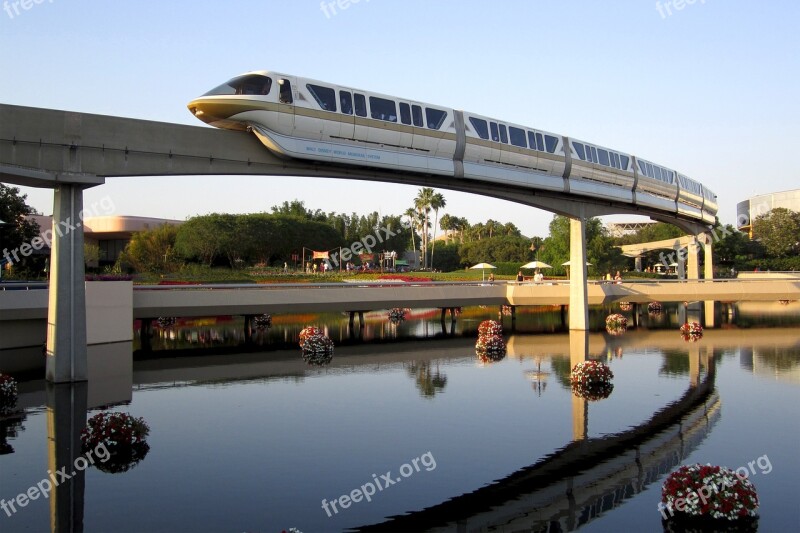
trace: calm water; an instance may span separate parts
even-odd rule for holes
[[[338,315],[275,319],[272,329],[245,337],[239,322],[222,320],[188,324],[153,333],[152,352],[134,363],[133,381],[110,393],[131,400],[110,408],[143,417],[151,427],[148,456],[127,472],[108,475],[91,466],[53,506],[41,497],[9,516],[0,510],[0,531],[48,531],[53,517],[63,521],[71,512],[87,531],[188,531],[277,532],[294,526],[305,532],[365,528],[392,530],[510,530],[661,531],[658,504],[662,480],[679,464],[698,462],[738,467],[753,463],[751,478],[761,497],[760,531],[798,530],[800,383],[799,312],[774,305],[757,309],[717,307],[718,329],[708,330],[700,343],[685,343],[676,332],[681,310],[669,307],[661,316],[641,315],[639,328],[616,338],[600,332],[582,336],[563,332],[558,311],[519,314],[513,336],[506,316],[509,355],[499,363],[481,364],[474,355],[474,331],[481,319],[497,315],[497,309],[466,309],[451,330],[449,314],[443,332],[438,313],[416,314],[397,326],[378,316],[368,316],[363,330]],[[89,386],[47,390],[43,382],[27,381],[20,385],[22,414],[0,419],[0,498],[10,500],[48,476],[50,450],[67,448],[60,428],[95,395]],[[572,396],[567,375],[588,342],[588,357],[607,361],[615,374],[613,394],[607,399],[590,403]],[[305,323],[323,324],[337,343],[333,364],[323,368],[305,366],[297,349],[284,350]],[[326,511],[322,505],[369,484],[382,486],[370,499]],[[219,355],[194,355],[198,347],[228,347]],[[606,312],[597,309],[593,321],[599,324]]]

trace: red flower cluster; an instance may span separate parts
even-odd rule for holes
[[[480,323],[478,329],[479,337],[490,336],[496,335],[497,336],[502,336],[503,332],[502,325],[494,320],[485,320]]]
[[[662,487],[662,504],[672,517],[677,512],[679,517],[701,517],[726,520],[736,520],[756,517],[759,503],[755,488],[748,479],[727,468],[716,466],[695,464],[682,466],[670,474]]]
[[[113,453],[115,449],[130,447],[143,442],[149,433],[149,427],[142,418],[137,418],[125,413],[102,412],[95,415],[89,419],[86,426],[81,433],[81,441],[84,449],[93,449],[102,444]]]
[[[322,335],[322,331],[318,328],[313,326],[309,326],[300,331],[299,337],[299,344],[301,348],[303,347],[306,342],[308,338],[317,335]]]
[[[611,382],[613,378],[613,373],[609,367],[600,361],[591,360],[589,361],[583,361],[575,365],[571,372],[570,379],[573,393],[590,401],[596,401],[607,398],[612,392],[614,387]]]
[[[659,314],[662,312],[663,308],[662,304],[660,302],[654,301],[655,302],[650,302],[648,305],[648,312],[651,313],[655,314]]]
[[[702,338],[703,334],[703,329],[701,325],[697,322],[693,322],[689,323],[687,322],[680,327],[681,336],[685,341],[694,342]]]
[[[606,319],[606,328],[607,332],[613,335],[619,335],[625,332],[627,328],[627,318],[621,314],[616,313],[609,315]]]

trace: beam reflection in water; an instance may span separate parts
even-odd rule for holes
[[[686,391],[679,399],[653,414],[650,419],[631,429],[604,437],[588,438],[589,408],[584,399],[577,403],[573,394],[573,431],[575,440],[554,453],[487,486],[423,510],[392,518],[382,523],[361,527],[360,531],[432,530],[485,531],[500,527],[507,530],[572,531],[623,503],[681,463],[706,437],[719,417],[721,401],[715,389],[715,361],[707,347],[695,345],[690,351],[690,381]],[[571,364],[585,359],[589,353],[589,335],[578,333],[570,338]]]

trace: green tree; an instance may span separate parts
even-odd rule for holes
[[[325,213],[318,209],[313,211],[305,207],[304,201],[296,200],[292,200],[291,202],[285,201],[280,205],[272,206],[271,210],[273,214],[292,216],[317,221],[326,221],[328,217]]]
[[[178,269],[181,263],[175,255],[174,251],[179,228],[169,224],[165,224],[157,228],[134,233],[130,241],[120,257],[120,262],[128,264],[138,272],[172,272]]]
[[[36,214],[35,210],[26,204],[27,195],[19,195],[19,188],[0,185],[0,219],[5,223],[0,226],[0,265],[10,257],[13,262],[13,256],[4,254],[18,249],[24,244],[30,244],[33,239],[39,235],[40,229],[36,222],[26,219],[28,215]]]
[[[800,214],[785,208],[775,208],[764,215],[757,217],[753,222],[753,237],[762,243],[769,256],[778,258],[790,256],[800,251]]]
[[[428,249],[429,229],[429,216],[435,194],[434,188],[421,188],[418,192],[417,196],[414,200],[414,206],[420,214],[423,220],[422,231],[422,242],[421,246],[422,256],[422,268],[428,268],[428,258],[427,253]]]
[[[101,253],[100,254],[100,249],[98,244],[91,244],[84,242],[84,261],[86,266],[89,266],[90,264],[95,265],[99,262]]]
[[[188,259],[196,260],[210,267],[218,255],[222,254],[222,242],[214,220],[215,215],[205,215],[191,218],[179,227],[175,244],[175,248],[178,254]]]

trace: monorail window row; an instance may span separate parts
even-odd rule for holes
[[[629,157],[623,154],[618,153],[584,143],[571,141],[577,155],[582,161],[586,161],[621,170],[627,170],[629,165]]]
[[[469,117],[469,121],[480,138],[486,140],[490,140],[501,143],[544,152],[555,153],[558,143],[558,138],[554,136],[532,131],[528,131],[515,127],[474,117]]]
[[[675,184],[675,172],[642,160],[637,160],[639,168],[642,174],[651,178],[671,184]]]
[[[698,195],[706,196],[701,185],[685,176],[679,174],[678,177],[681,188],[692,192]]]
[[[399,117],[397,112],[398,104],[393,100],[369,95],[369,118],[395,123],[399,122],[405,125],[412,125],[416,127],[425,127],[436,130],[440,129],[447,116],[446,111],[428,107],[423,108],[419,105],[399,102]],[[339,90],[338,109],[342,114],[368,117],[367,102],[367,97],[363,94],[343,90]],[[322,110],[337,112],[337,105],[336,90],[328,87],[312,84],[305,85]]]

